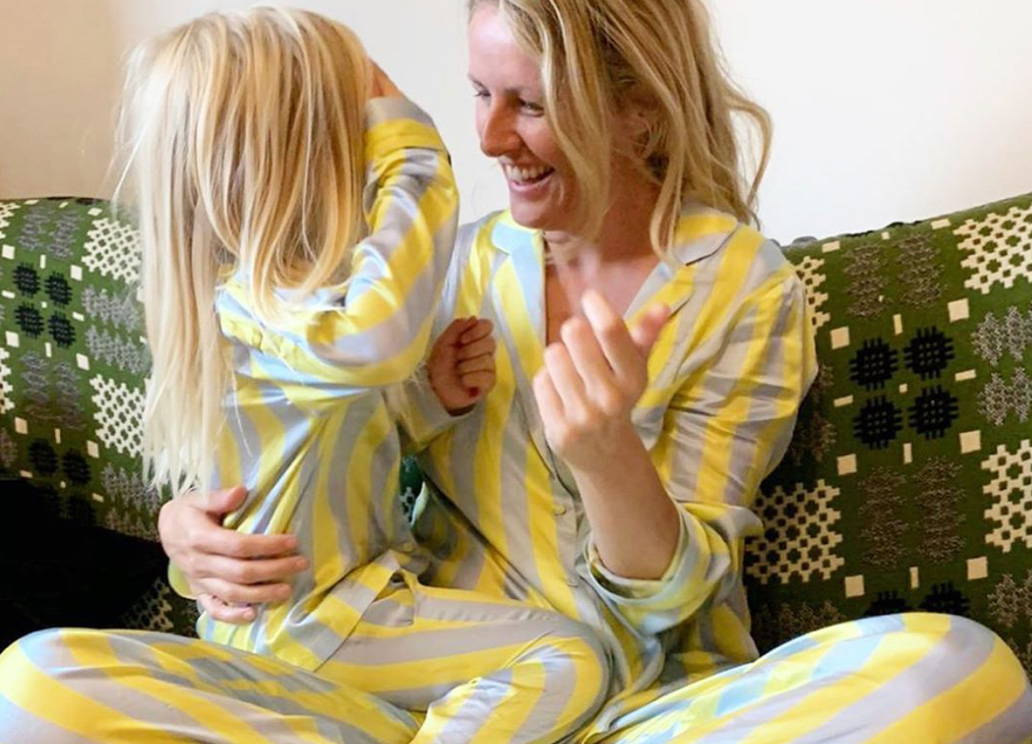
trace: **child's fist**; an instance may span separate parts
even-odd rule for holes
[[[495,365],[494,361],[495,341],[492,336],[493,324],[487,320],[472,317],[454,320],[434,343],[427,364],[427,368],[430,385],[445,409],[455,416],[465,412],[488,393],[495,385]]]

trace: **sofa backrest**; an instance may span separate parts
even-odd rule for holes
[[[866,615],[920,609],[965,614],[997,630],[1032,670],[1032,195],[949,216],[789,247],[787,253],[807,285],[822,372],[802,408],[792,445],[780,467],[765,482],[756,505],[767,532],[748,546],[746,570],[757,640],[764,649],[817,627]],[[140,479],[140,427],[147,357],[135,287],[139,260],[136,231],[102,200],[56,198],[0,202],[0,476],[30,480],[58,511],[129,534],[154,538],[159,496]],[[411,500],[420,476],[408,463],[402,497]]]

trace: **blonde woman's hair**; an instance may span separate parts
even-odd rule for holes
[[[568,159],[578,185],[577,214],[582,230],[591,235],[599,230],[611,192],[610,153],[619,148],[639,162],[658,187],[659,195],[652,217],[650,235],[654,249],[663,256],[673,243],[678,217],[687,202],[696,201],[731,214],[744,222],[756,222],[754,207],[757,189],[767,165],[772,128],[766,111],[748,99],[730,80],[721,63],[705,9],[698,0],[469,0],[470,14],[483,4],[496,5],[520,46],[541,61],[546,113],[560,148]],[[741,151],[732,126],[734,113],[750,118],[760,134],[762,147],[754,180],[747,184],[741,175]],[[643,134],[636,143],[618,142],[612,125],[615,114],[640,110]]]
[[[128,66],[120,128],[125,170],[120,187],[138,213],[143,255],[141,289],[153,367],[147,390],[143,444],[144,461],[155,485],[169,485],[176,491],[208,482],[224,419],[223,401],[230,384],[230,364],[213,305],[218,284],[239,269],[257,316],[272,325],[285,311],[277,289],[298,289],[301,295],[344,278],[341,273],[363,228],[362,215],[364,109],[371,83],[371,66],[357,38],[347,28],[311,12],[264,7],[239,12],[211,13],[145,42],[132,53]]]

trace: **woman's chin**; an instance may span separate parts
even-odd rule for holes
[[[510,202],[510,212],[514,221],[525,228],[539,230],[559,230],[563,228],[563,221],[561,211],[553,205],[529,204],[513,198]]]

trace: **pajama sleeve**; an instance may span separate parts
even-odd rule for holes
[[[687,371],[664,416],[663,430],[650,455],[665,488],[677,506],[681,526],[678,544],[666,573],[657,580],[626,579],[611,572],[602,563],[590,541],[587,548],[591,579],[597,591],[631,626],[645,633],[658,633],[690,619],[706,602],[721,600],[741,579],[744,537],[758,534],[762,524],[750,507],[762,479],[777,465],[788,446],[801,400],[816,374],[813,338],[802,285],[788,265],[757,288],[739,307],[715,356],[701,368]]]
[[[273,329],[261,326],[249,309],[244,280],[230,280],[219,295],[218,309],[223,332],[232,341],[258,352],[244,375],[296,388],[305,387],[307,398],[332,397],[349,391],[394,384],[411,376],[426,354],[433,319],[453,250],[457,212],[457,193],[448,155],[431,121],[413,104],[397,97],[369,101],[365,145],[368,169],[365,200],[368,235],[354,247],[348,279],[339,286],[320,289]]]

